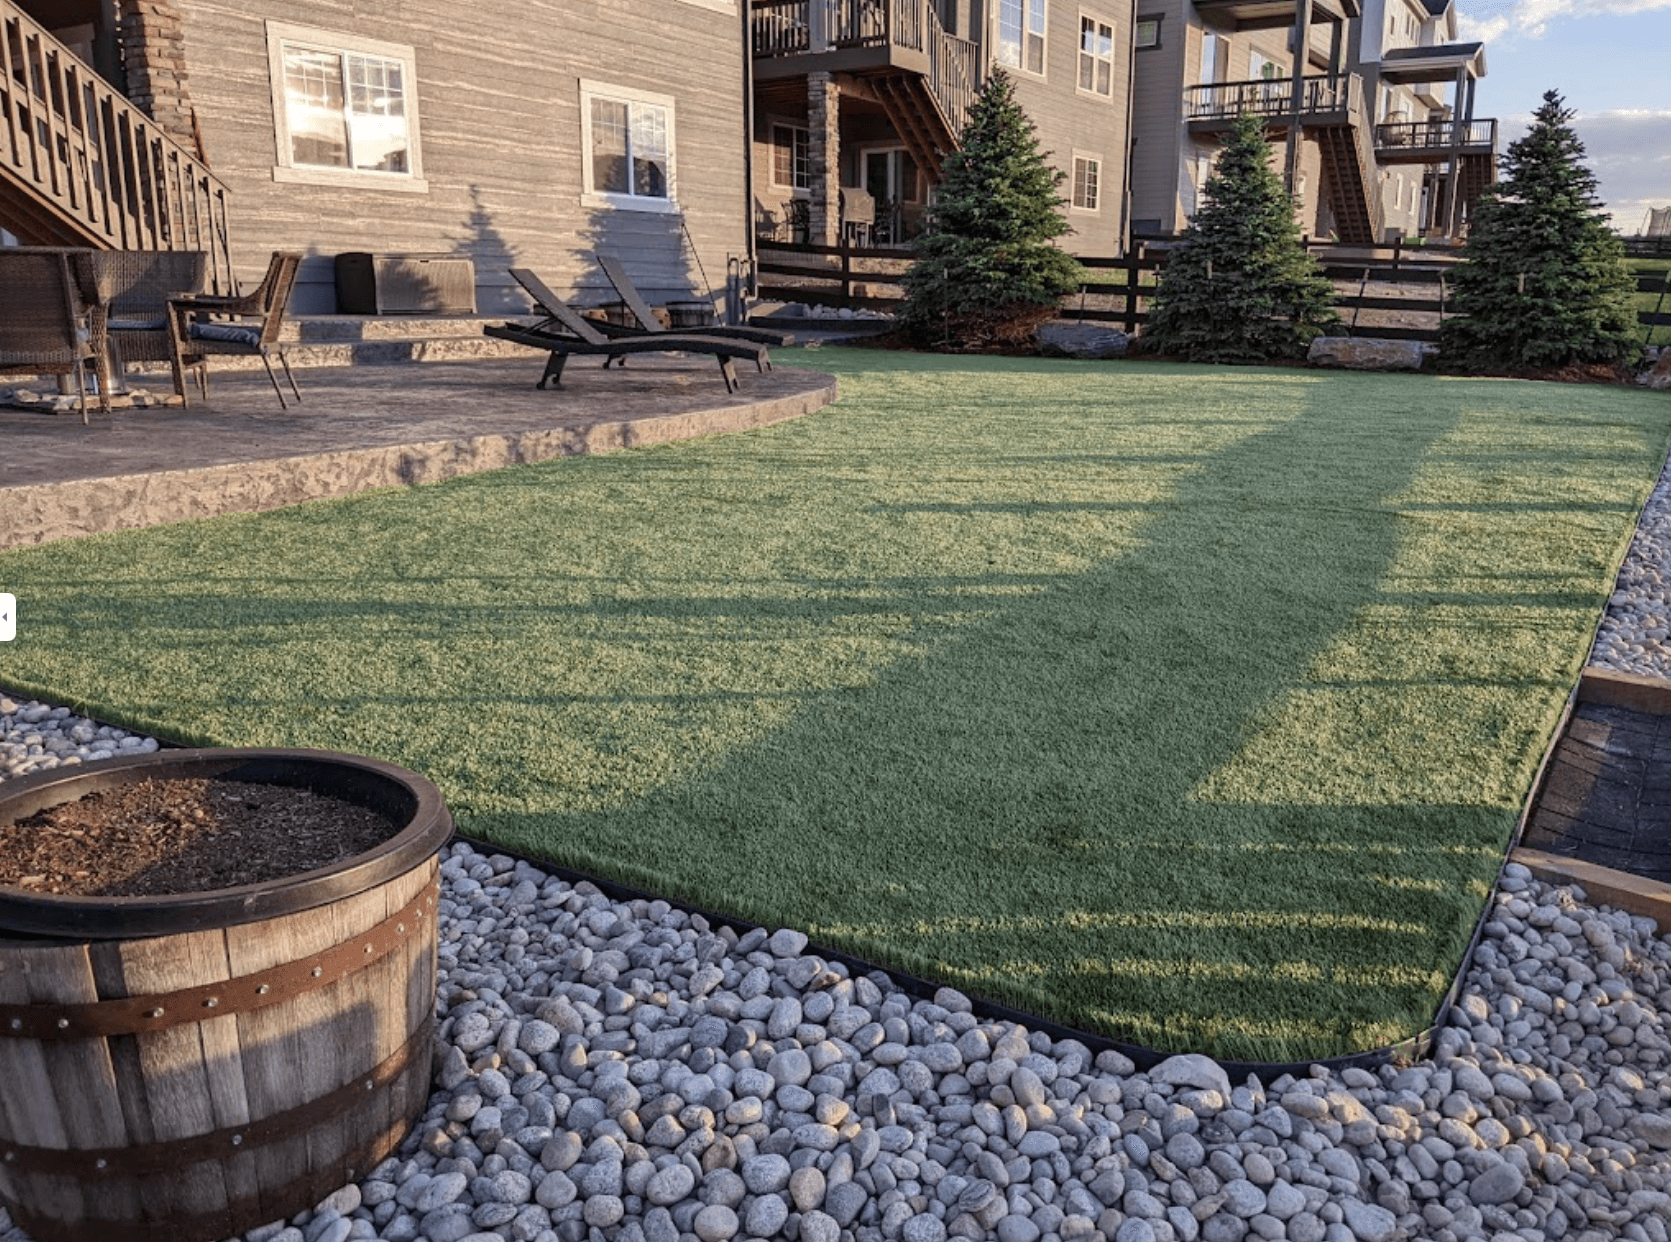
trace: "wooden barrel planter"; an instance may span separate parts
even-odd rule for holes
[[[432,783],[395,765],[355,756],[307,750],[179,750],[42,773],[0,785],[0,827],[124,781],[211,778],[305,788],[384,813],[399,828],[381,845],[337,864],[270,883],[161,897],[58,897],[0,886],[0,1201],[37,1242],[212,1242],[297,1213],[365,1174],[397,1147],[426,1106],[431,1078],[437,942],[438,850],[452,832],[452,820]]]

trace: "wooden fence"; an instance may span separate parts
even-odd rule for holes
[[[1427,342],[1438,341],[1438,328],[1359,324],[1364,311],[1436,315],[1441,322],[1451,309],[1454,269],[1461,255],[1442,249],[1398,244],[1380,247],[1347,246],[1336,243],[1307,243],[1325,273],[1337,286],[1357,284],[1356,293],[1341,293],[1334,301],[1350,335]],[[898,249],[760,242],[758,249],[759,295],[764,298],[811,305],[889,311],[902,299],[901,281],[910,257]],[[1063,301],[1063,318],[1117,324],[1128,334],[1134,334],[1147,319],[1147,306],[1171,248],[1152,248],[1139,244],[1125,258],[1077,257],[1091,279]],[[1668,273],[1644,270],[1634,272],[1639,293],[1660,294],[1655,311],[1639,311],[1638,319],[1650,334],[1655,326],[1671,326],[1671,311],[1667,310]],[[1384,283],[1431,287],[1432,296],[1392,297],[1368,292],[1368,285]]]

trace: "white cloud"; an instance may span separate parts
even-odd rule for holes
[[[1579,114],[1571,123],[1586,151],[1586,162],[1600,181],[1598,193],[1612,216],[1613,226],[1626,233],[1635,232],[1649,206],[1671,206],[1671,109],[1654,110],[1618,110]],[[1528,113],[1501,118],[1499,134],[1500,150],[1526,133],[1532,119]]]
[[[1550,23],[1560,19],[1607,15],[1618,16],[1671,8],[1671,0],[1459,0],[1460,29],[1463,40],[1494,40],[1511,33],[1542,39]]]

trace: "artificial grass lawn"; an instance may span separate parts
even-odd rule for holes
[[[1493,380],[919,356],[831,349],[782,357],[838,373],[843,400],[818,415],[758,432],[499,471],[435,485],[0,554],[0,587],[18,594],[22,630],[0,654],[0,682],[201,743],[335,747],[386,756],[437,780],[467,833],[710,908],[804,928],[821,941],[1076,1025],[1147,1044],[1245,1059],[1299,1060],[1382,1045],[1424,1029],[1455,970],[1667,443],[1671,403],[1650,392]]]

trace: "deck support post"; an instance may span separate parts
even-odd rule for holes
[[[1303,95],[1306,64],[1309,53],[1309,33],[1312,17],[1312,0],[1298,0],[1294,25],[1290,42],[1293,55],[1291,79],[1291,95],[1284,169],[1285,186],[1291,196],[1296,189],[1300,136],[1300,120],[1304,103]]]

